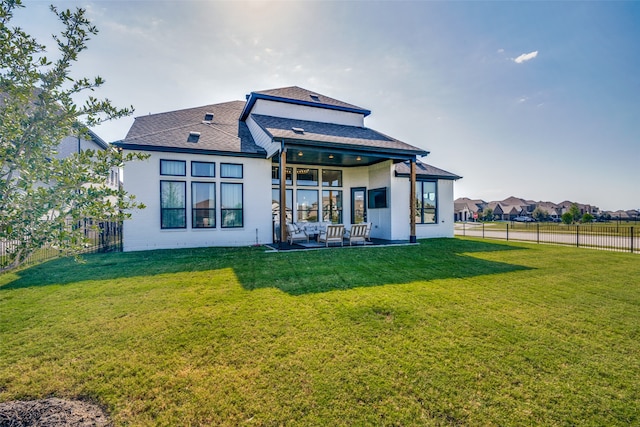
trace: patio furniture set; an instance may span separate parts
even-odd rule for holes
[[[320,223],[295,223],[287,222],[287,239],[288,243],[292,244],[296,241],[304,241],[309,242],[313,239],[320,243],[324,243],[326,248],[331,243],[339,243],[342,247],[347,240],[350,246],[359,242],[364,245],[368,242],[371,242],[370,234],[372,223],[353,224],[350,229],[346,231],[343,224]]]

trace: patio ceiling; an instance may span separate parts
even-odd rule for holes
[[[325,166],[348,167],[367,166],[387,160],[392,160],[396,163],[408,160],[415,158],[415,154],[374,152],[369,150],[356,150],[352,148],[348,148],[333,146],[322,147],[293,144],[286,144],[286,160],[287,164],[303,164]],[[273,157],[274,163],[278,163],[278,155]]]

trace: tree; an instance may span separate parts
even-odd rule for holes
[[[63,28],[60,34],[52,36],[58,47],[57,59],[51,60],[45,56],[46,48],[19,27],[10,27],[14,12],[23,6],[20,0],[0,0],[0,238],[6,249],[0,256],[0,271],[18,266],[31,254],[44,245],[55,245],[65,254],[79,254],[86,242],[83,231],[65,225],[70,221],[86,219],[119,221],[128,217],[127,210],[143,207],[121,189],[106,186],[111,167],[120,167],[127,161],[144,157],[136,154],[124,156],[116,150],[94,151],[88,150],[64,159],[56,159],[56,149],[63,138],[71,135],[82,137],[89,128],[107,120],[132,114],[133,108],[115,108],[108,99],[100,100],[88,94],[104,84],[103,78],[74,78],[71,74],[72,65],[77,62],[79,53],[86,49],[86,43],[98,30],[88,20],[83,9],[58,11],[53,5],[50,10],[59,18]]]
[[[581,221],[583,223],[589,223],[593,222],[594,218],[590,213],[586,213],[582,216]]]
[[[548,212],[544,210],[539,207],[536,207],[532,214],[532,216],[535,220],[540,222],[549,220],[549,216]]]
[[[571,224],[573,221],[573,215],[569,212],[565,212],[561,217],[562,222],[567,225]]]
[[[582,215],[579,208],[577,204],[573,203],[569,209],[568,213],[571,214],[572,218],[572,222],[576,222],[580,220],[582,216]]]
[[[491,208],[487,208],[483,213],[483,219],[486,221],[492,221],[493,219],[493,211]]]

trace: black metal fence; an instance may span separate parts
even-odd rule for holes
[[[67,226],[73,228],[74,230],[81,229],[85,239],[83,253],[122,252],[122,222],[95,222],[89,218],[81,221],[67,222]],[[46,245],[29,256],[21,266],[28,266],[54,259],[63,255],[63,252],[54,245]],[[0,240],[0,257],[4,257],[14,249],[19,242],[12,241]]]
[[[640,226],[633,224],[582,224],[572,225],[539,223],[479,222],[464,222],[455,224],[455,235],[496,239],[545,243],[610,250],[640,253]]]

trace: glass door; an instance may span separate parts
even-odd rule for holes
[[[367,221],[366,200],[366,187],[355,187],[351,189],[351,224],[356,224],[363,223]]]

